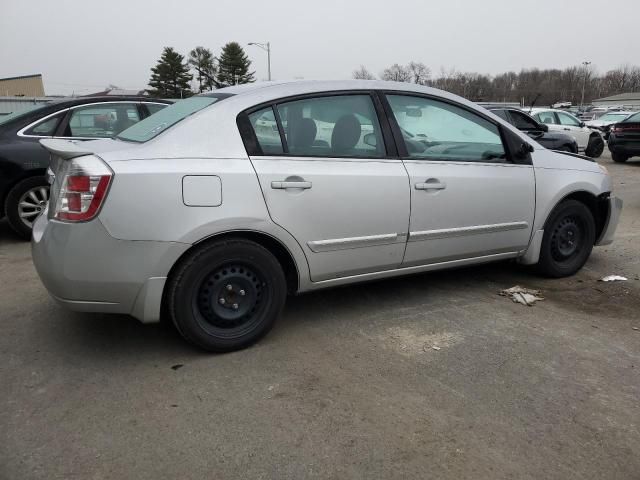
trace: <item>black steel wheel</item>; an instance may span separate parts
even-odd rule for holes
[[[553,277],[561,277],[573,275],[582,268],[591,253],[595,239],[595,223],[591,212],[586,205],[576,200],[565,200],[552,211],[545,225],[538,266],[538,270],[545,275]]]
[[[173,274],[168,286],[168,309],[176,327],[186,340],[206,350],[221,352],[241,349],[257,341],[271,329],[282,309],[286,295],[286,283],[284,273],[276,258],[262,246],[246,240],[227,240],[204,245],[194,251],[184,259]]]

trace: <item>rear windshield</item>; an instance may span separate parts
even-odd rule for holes
[[[177,102],[146,118],[121,132],[116,138],[122,140],[142,143],[148,141],[187,117],[231,95],[228,94],[212,94],[204,96],[196,96],[183,100]]]
[[[637,114],[632,115],[623,121],[623,123],[634,122],[640,122],[640,112],[636,113]]]

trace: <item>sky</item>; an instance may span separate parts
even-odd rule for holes
[[[640,51],[637,32],[640,15],[640,0],[617,0],[612,3],[601,0],[325,0],[320,1],[296,0],[174,0],[108,0],[0,0],[0,78],[42,73],[47,94],[84,94],[99,91],[111,84],[124,88],[145,89],[151,72],[165,46],[171,46],[184,55],[198,45],[210,48],[217,56],[225,42],[236,41],[243,45],[252,62],[258,80],[267,79],[267,54],[248,42],[270,42],[272,47],[272,76],[274,80],[304,79],[343,79],[351,77],[353,71],[362,64],[376,75],[393,63],[423,62],[437,75],[442,68],[492,74],[525,68],[562,68],[590,61],[597,71],[604,72],[623,64],[640,64]]]

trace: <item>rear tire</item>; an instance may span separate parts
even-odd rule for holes
[[[37,217],[44,209],[49,197],[49,185],[45,177],[39,176],[33,176],[25,179],[21,181],[10,190],[5,201],[5,213],[11,228],[23,239],[29,240],[31,236],[33,223]]]
[[[613,153],[612,151],[612,158],[614,162],[619,163],[623,163],[627,161],[628,159],[628,157],[624,155],[617,153]]]
[[[565,200],[555,207],[549,216],[545,226],[537,270],[543,275],[556,278],[570,276],[579,271],[586,262],[592,250],[595,239],[595,222],[592,214],[585,204],[575,200]]]
[[[239,239],[219,241],[201,246],[188,255],[177,268],[168,285],[167,307],[169,313],[177,329],[186,340],[203,349],[214,352],[226,352],[242,349],[256,342],[270,331],[281,312],[285,302],[287,289],[284,272],[276,258],[265,248],[253,242]]]
[[[604,150],[604,145],[605,147],[604,141],[600,135],[592,136],[589,140],[588,145],[585,151],[585,155],[593,158],[597,158],[601,156]]]

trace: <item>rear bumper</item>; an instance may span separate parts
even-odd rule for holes
[[[171,267],[188,248],[188,244],[172,242],[138,241],[118,240],[110,235],[99,220],[83,223],[71,224],[48,219],[45,212],[34,224],[32,242],[32,256],[35,267],[44,285],[55,300],[69,309],[77,311],[131,314],[145,323],[159,320],[160,306],[164,281]]]
[[[616,229],[618,224],[622,209],[623,203],[620,198],[611,196],[609,199],[609,214],[600,237],[596,241],[595,245],[607,245],[613,242]]]

